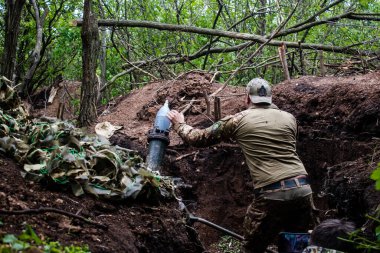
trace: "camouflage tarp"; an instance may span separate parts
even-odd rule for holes
[[[23,176],[35,180],[50,180],[60,184],[70,184],[74,194],[78,196],[86,192],[99,196],[118,198],[136,198],[140,193],[148,194],[154,191],[167,195],[171,188],[171,180],[147,170],[142,158],[133,151],[117,146],[113,146],[106,138],[96,134],[88,135],[81,129],[75,127],[72,123],[54,118],[43,118],[30,120],[28,114],[13,89],[0,80],[0,151],[12,155],[24,168]]]

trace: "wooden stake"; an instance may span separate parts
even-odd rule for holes
[[[58,107],[57,114],[57,118],[61,120],[63,120],[64,109],[65,107],[64,103],[60,102]]]
[[[47,104],[48,102],[48,104],[52,104],[56,95],[58,90],[59,90],[60,87],[58,86],[53,86],[51,89],[50,94],[48,100]]]
[[[219,97],[215,97],[214,102],[214,113],[215,121],[219,121],[217,120],[221,119],[221,114],[220,99]]]
[[[300,60],[299,58],[300,62],[300,66],[301,70],[300,74],[302,75],[306,75],[305,66],[303,51],[301,47],[301,42],[298,42],[299,46],[299,54]]]
[[[325,76],[326,74],[326,69],[324,63],[324,59],[323,52],[321,49],[319,52],[319,56],[320,70],[320,74],[321,76]]]
[[[211,112],[210,107],[210,103],[208,95],[206,91],[204,91],[203,95],[205,99],[206,105],[206,115],[209,116],[210,116],[210,110]]]
[[[286,56],[286,51],[285,44],[281,44],[283,45],[278,48],[279,54],[279,55],[282,65],[284,73],[285,78],[286,80],[290,80],[290,77],[288,67]]]

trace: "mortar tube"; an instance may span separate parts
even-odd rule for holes
[[[148,134],[149,149],[147,157],[147,164],[148,168],[154,171],[159,171],[160,168],[165,155],[166,147],[168,146],[169,142],[168,131],[162,131],[158,129],[151,129]]]

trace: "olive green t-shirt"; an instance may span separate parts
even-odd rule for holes
[[[250,171],[255,188],[259,188],[281,180],[287,178],[300,175],[308,175],[296,152],[296,143],[297,125],[294,116],[284,111],[279,110],[274,104],[267,106],[253,106],[247,110],[243,111],[232,116],[227,116],[206,129],[197,129],[183,123],[174,125],[174,128],[183,140],[194,146],[209,146],[230,138],[235,139],[241,148]]]

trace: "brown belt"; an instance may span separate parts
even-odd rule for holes
[[[267,185],[260,188],[255,189],[255,193],[260,193],[269,191],[284,190],[289,189],[298,188],[305,185],[308,185],[309,183],[307,176],[299,176],[295,177],[286,179]]]

